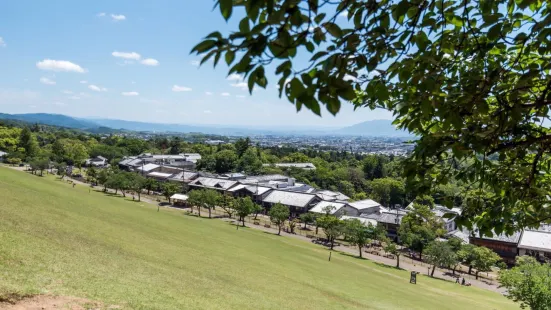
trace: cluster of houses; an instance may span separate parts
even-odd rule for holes
[[[237,197],[249,197],[267,211],[275,204],[279,203],[288,207],[293,218],[307,212],[322,214],[327,212],[343,219],[357,219],[366,225],[380,225],[386,230],[388,237],[397,240],[399,228],[403,218],[411,210],[411,204],[405,208],[397,209],[389,209],[373,200],[350,201],[350,197],[335,191],[318,189],[287,176],[278,174],[250,176],[240,173],[229,173],[216,175],[192,170],[201,156],[197,154],[161,155],[143,154],[138,156],[128,157],[118,163],[120,169],[137,172],[149,178],[153,178],[161,182],[177,182],[189,190],[200,189],[212,189],[226,195]],[[436,205],[432,211],[442,222],[448,237],[455,236],[467,243],[488,247],[501,256],[506,263],[513,263],[517,255],[532,255],[542,260],[551,259],[551,226],[543,226],[538,229],[521,231],[509,236],[504,234],[487,237],[457,227],[453,217],[461,214],[461,208],[452,208]],[[106,160],[101,157],[89,160],[89,164],[100,167],[102,162],[106,165]],[[173,198],[183,204],[188,197],[184,194],[176,194]]]

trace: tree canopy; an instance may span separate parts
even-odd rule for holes
[[[216,4],[226,21],[233,16],[239,18],[238,27],[228,34],[216,31],[209,34],[191,50],[203,56],[201,63],[213,58],[215,67],[222,58],[229,67],[229,74],[243,74],[251,93],[256,86],[266,88],[275,73],[280,96],[284,96],[300,110],[305,108],[320,116],[324,105],[329,114],[338,114],[343,102],[352,102],[355,108],[385,109],[392,112],[397,126],[418,136],[413,153],[405,163],[408,188],[415,193],[427,193],[439,185],[448,183],[453,176],[476,190],[479,198],[466,207],[458,221],[464,224],[475,223],[482,233],[511,231],[527,226],[536,226],[543,220],[551,218],[551,209],[542,207],[549,200],[546,196],[551,190],[550,166],[551,130],[545,125],[551,104],[550,43],[551,3],[537,0],[456,1],[386,0],[342,0],[330,1],[308,0],[266,0],[262,1],[216,0]]]

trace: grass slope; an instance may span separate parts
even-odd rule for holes
[[[331,309],[358,308],[369,309],[517,309],[517,307],[499,294],[420,276],[417,286],[409,284],[409,274],[405,271],[379,266],[369,261],[334,253],[331,262],[327,261],[328,253],[326,249],[298,240],[273,235],[251,229],[238,229],[220,220],[211,220],[182,215],[181,211],[163,210],[159,213],[151,206],[97,193],[82,186],[73,187],[50,177],[41,178],[6,168],[0,168],[0,294],[14,293],[45,293],[76,296],[137,309],[187,309],[198,308],[221,309],[256,309],[260,308]]]

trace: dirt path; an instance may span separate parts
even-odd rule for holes
[[[24,298],[13,303],[0,303],[0,308],[7,310],[41,310],[45,309],[49,310],[58,309],[84,310],[87,309],[117,309],[121,307],[117,306],[109,306],[107,307],[100,303],[90,301],[86,299],[64,296],[37,295],[29,298]]]
[[[409,271],[415,271],[422,274],[428,274],[430,266],[422,262],[414,260],[404,256],[400,256],[400,268]],[[505,289],[499,288],[496,284],[480,280],[476,280],[473,275],[460,274],[469,283],[473,286],[500,293],[504,293]],[[391,266],[396,266],[396,260],[382,256],[369,253],[365,251],[370,249],[364,249],[363,257],[376,262]],[[173,207],[169,205],[165,205],[142,195],[141,201],[158,207],[172,209],[190,211],[190,208],[183,208]],[[334,246],[335,251],[341,252],[355,256],[359,255],[358,249],[343,245]],[[449,270],[442,270],[437,268],[433,277],[455,282],[455,278],[448,274]],[[247,227],[276,234],[278,229],[265,227],[262,225],[255,225],[251,223],[252,219],[248,218]],[[282,230],[280,235],[301,240],[307,242],[312,242],[312,239],[299,234],[291,234]],[[212,211],[213,216],[228,222],[235,222],[235,219],[229,219],[221,210],[217,209]],[[72,181],[76,184],[83,186],[89,187],[91,185],[65,176],[64,180]],[[259,215],[260,223],[269,223],[269,219],[263,215]],[[208,210],[202,210],[201,217],[208,217]],[[13,167],[9,167],[21,171],[25,171],[25,167]],[[107,189],[107,193],[115,194],[115,190]],[[99,191],[103,190],[102,186],[97,186],[95,191]],[[196,208],[191,212],[197,215]],[[118,195],[123,196],[119,191]],[[127,197],[132,196],[127,193]]]

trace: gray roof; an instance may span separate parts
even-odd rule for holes
[[[186,181],[195,178],[198,174],[199,173],[193,172],[183,171],[174,175],[170,178],[171,180],[180,181]]]
[[[160,167],[160,166],[155,164],[149,163],[143,166],[144,167],[140,167],[137,169],[144,172],[148,172]]]
[[[356,219],[360,221],[363,224],[367,226],[370,224],[374,226],[378,225],[377,224],[377,221],[375,220],[363,217],[351,216],[350,216],[345,215],[340,218],[342,220],[351,220]]]
[[[310,163],[277,163],[273,164],[265,164],[262,166],[269,166],[273,165],[277,167],[290,167],[304,169],[316,169],[316,167],[314,164]]]
[[[306,207],[315,197],[316,195],[293,192],[286,191],[274,190],[262,201],[272,203],[280,203],[284,205],[299,207]]]
[[[172,176],[174,174],[170,173],[153,172],[152,172],[147,175],[150,177],[154,177],[159,178],[166,179]]]
[[[345,201],[350,199],[351,198],[339,192],[332,191],[328,190],[317,190],[315,194],[323,200],[336,200]]]
[[[403,217],[404,217],[406,213],[402,211],[394,212],[396,211],[389,211],[391,212],[375,213],[366,215],[362,215],[362,217],[373,219],[380,223],[397,224],[401,224],[401,221]]]
[[[377,202],[376,201],[369,199],[365,199],[367,200],[363,200],[354,202],[351,202],[348,204],[360,211],[367,209],[375,208],[379,208],[382,206]]]
[[[129,163],[137,158],[133,157],[129,157],[127,158],[126,158],[120,161],[119,164],[121,165],[125,165],[125,166],[129,164]]]
[[[288,177],[283,175],[277,174],[272,174],[268,175],[250,176],[240,182],[245,183],[254,183],[258,182],[279,181],[286,181],[290,178]]]
[[[333,214],[334,214],[339,210],[345,206],[345,205],[346,204],[337,202],[331,201],[320,201],[319,203],[315,205],[312,209],[308,210],[311,212],[324,214],[325,213],[324,208],[325,208],[329,206],[335,207],[328,213]]]
[[[498,235],[494,232],[492,231],[493,236],[481,236],[476,232],[475,231],[474,237],[480,239],[490,240],[517,244],[519,241],[521,235],[520,231],[516,232],[511,235],[508,235],[503,233]]]
[[[195,186],[207,188],[220,189],[227,190],[229,189],[238,183],[239,182],[225,179],[220,179],[203,177],[199,177],[188,184]]]
[[[548,252],[551,252],[551,232],[546,231],[532,230],[525,230],[522,234],[518,246],[518,248]]]

